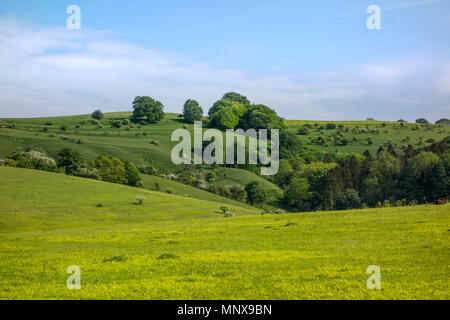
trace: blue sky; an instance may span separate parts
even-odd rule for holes
[[[427,118],[431,120],[450,116],[450,0],[335,1],[213,1],[65,1],[17,0],[0,2],[0,62],[8,72],[0,74],[0,117],[84,113],[100,106],[105,111],[128,110],[135,95],[149,95],[162,101],[167,111],[179,111],[185,99],[196,98],[206,111],[225,91],[236,91],[248,96],[252,102],[268,104],[286,118],[340,120],[372,117],[384,120]],[[75,4],[81,8],[81,30],[69,31],[65,29],[67,6]],[[373,3],[381,8],[381,30],[367,30],[366,25],[366,8]]]

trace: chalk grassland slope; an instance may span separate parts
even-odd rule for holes
[[[40,230],[45,229],[81,227],[119,223],[137,223],[162,220],[193,219],[201,215],[208,217],[221,217],[220,208],[223,204],[137,188],[94,180],[19,168],[0,167],[1,182],[0,187],[2,215],[0,225],[0,232]],[[254,214],[259,212],[249,209],[230,205],[237,215],[244,214]],[[135,197],[141,195],[146,198],[142,205],[138,205]],[[99,203],[103,207],[96,207]]]
[[[254,211],[235,207],[240,217],[226,218],[216,212],[219,204],[96,181],[18,168],[0,168],[0,298],[7,299],[353,299],[449,299],[449,206],[425,206],[277,215],[261,215]],[[66,268],[74,264],[81,268],[81,290],[68,290]],[[381,290],[368,290],[366,268],[377,264],[381,269]],[[133,204],[135,195],[143,193],[147,198],[142,206]],[[104,208],[97,208],[96,203],[102,203]]]
[[[324,152],[350,152],[364,153],[365,150],[369,150],[372,154],[376,153],[379,147],[384,146],[389,141],[397,152],[402,152],[401,147],[411,144],[415,149],[432,144],[426,140],[432,139],[436,141],[441,140],[450,135],[450,126],[436,126],[422,127],[416,124],[406,123],[402,127],[399,122],[377,121],[320,121],[298,120],[286,120],[285,123],[287,128],[295,133],[302,127],[307,124],[315,128],[316,124],[325,127],[327,123],[332,123],[336,125],[343,125],[344,131],[337,130],[322,130],[322,133],[313,129],[306,135],[298,135],[299,139],[302,141],[304,146]],[[333,140],[332,136],[339,132],[348,141],[348,145],[337,145],[332,143],[324,144],[310,144],[309,141],[320,137],[329,140]],[[351,131],[356,127],[362,130],[368,128],[370,132],[364,133],[355,133]],[[369,137],[373,144],[368,144],[367,140]],[[370,130],[375,130],[379,133],[371,133]],[[344,132],[346,128],[349,132]]]
[[[155,184],[159,184],[159,191],[164,192],[169,192],[173,194],[177,195],[209,201],[221,203],[227,206],[230,205],[251,209],[256,209],[249,205],[220,196],[185,184],[175,181],[152,175],[141,174],[142,182],[144,188],[151,190],[156,190]]]
[[[186,126],[193,133],[193,125],[188,125],[181,121],[176,114],[166,114],[166,118],[159,123],[143,126],[135,126],[127,131],[126,126],[119,128],[110,128],[110,122],[114,119],[125,119],[131,116],[131,112],[122,112],[120,113],[107,113],[102,121],[102,128],[90,123],[90,115],[85,115],[62,117],[22,119],[2,119],[3,123],[15,123],[15,129],[0,128],[0,158],[5,158],[13,152],[23,150],[29,147],[35,148],[39,147],[45,150],[51,157],[56,158],[59,150],[64,147],[69,147],[82,153],[86,159],[92,160],[101,155],[113,156],[132,161],[140,167],[150,163],[154,166],[172,171],[178,167],[171,162],[171,152],[176,143],[170,140],[173,130]],[[269,190],[271,197],[281,196],[282,192],[280,188],[265,179],[246,170],[231,168],[220,168],[223,178],[216,182],[222,185],[232,184],[244,186],[249,182],[254,180],[259,181]],[[180,185],[176,185],[172,188],[175,194],[186,194],[190,196],[206,200],[220,201],[227,204],[238,203],[222,197],[213,195],[206,197],[205,192],[188,186],[182,190]],[[144,181],[144,187],[152,189],[157,177],[146,177]],[[68,139],[81,139],[82,143],[78,144]],[[173,185],[172,181],[159,181],[166,185]],[[63,131],[59,128],[63,125],[67,125],[67,130]],[[50,120],[54,125],[44,125]]]

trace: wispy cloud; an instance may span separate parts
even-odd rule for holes
[[[60,28],[39,26],[9,17],[0,17],[0,117],[23,116],[66,115],[92,112],[95,108],[101,108],[105,111],[130,110],[132,99],[138,95],[150,95],[162,101],[168,111],[179,112],[184,101],[189,98],[197,99],[206,110],[226,91],[237,91],[247,95],[253,102],[266,104],[274,108],[284,117],[300,119],[362,119],[371,116],[381,119],[412,118],[422,115],[423,107],[438,102],[427,112],[430,118],[444,117],[444,105],[449,105],[448,86],[448,74],[443,75],[439,63],[419,60],[411,60],[357,64],[347,69],[301,73],[294,70],[275,73],[260,71],[257,75],[240,70],[217,68],[212,63],[193,61],[179,54],[160,51],[135,44],[116,40],[113,34],[103,31],[84,29],[79,32]]]

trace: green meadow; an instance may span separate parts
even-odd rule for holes
[[[235,212],[235,217],[225,218],[219,209],[223,203],[114,184],[33,170],[3,167],[0,171],[0,299],[449,299],[450,291],[448,286],[450,213],[450,205],[436,205],[287,214],[263,214],[257,209],[229,205]],[[72,265],[81,267],[81,290],[70,290],[66,287],[67,267]],[[368,290],[367,285],[367,266],[378,265],[381,271],[381,290]],[[140,194],[147,199],[139,206],[134,198]]]

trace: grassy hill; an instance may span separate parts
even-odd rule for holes
[[[106,113],[100,124],[93,124],[90,115],[20,119],[0,119],[4,126],[0,131],[0,159],[28,147],[41,148],[54,158],[62,147],[69,147],[80,152],[87,160],[92,160],[101,155],[112,156],[132,161],[138,166],[151,165],[161,172],[173,172],[179,168],[172,163],[170,155],[175,142],[170,141],[171,132],[186,125],[192,133],[193,125],[187,125],[175,114],[166,114],[166,118],[159,123],[144,126],[136,125],[131,127],[111,128],[111,121],[118,119],[122,120],[130,117],[130,112]],[[414,124],[401,125],[397,122],[365,121],[341,121],[335,122],[315,121],[285,120],[288,129],[294,132],[306,125],[311,126],[307,135],[298,135],[304,147],[325,152],[346,152],[350,151],[362,153],[367,149],[374,153],[381,146],[385,146],[388,141],[399,151],[403,145],[411,144],[415,147],[425,146],[442,139],[450,134],[450,126],[422,126]],[[282,196],[283,192],[279,187],[267,180],[251,172],[241,169],[224,167],[217,169],[220,173],[214,183],[221,186],[234,185],[245,186],[248,182],[256,180],[262,183],[268,191],[269,197],[266,203],[267,208],[280,207],[279,200]],[[248,207],[235,201],[157,176],[143,176],[145,189],[153,189],[156,182],[161,185],[163,191],[169,190],[178,195],[186,195],[191,197]],[[333,123],[342,127],[331,130],[325,128],[327,123]],[[345,138],[347,145],[340,145]]]
[[[92,160],[101,155],[114,156],[124,160],[130,160],[140,167],[149,164],[162,170],[171,171],[179,168],[171,162],[171,151],[176,142],[170,141],[171,133],[176,129],[185,126],[193,133],[193,125],[187,125],[179,119],[177,114],[166,114],[166,118],[159,123],[145,126],[137,125],[127,130],[125,126],[121,128],[111,128],[110,124],[112,120],[130,118],[131,112],[123,112],[119,113],[107,113],[101,123],[101,128],[96,124],[92,124],[90,115],[85,115],[62,117],[7,119],[0,119],[7,125],[11,123],[15,124],[14,128],[0,128],[0,159],[6,157],[14,152],[26,149],[27,147],[40,148],[46,151],[49,156],[56,158],[60,148],[69,147],[80,152],[87,160]],[[220,168],[221,174],[217,183],[221,185],[226,185],[230,184],[243,186],[247,183],[254,180],[262,182],[269,191],[271,196],[269,202],[274,204],[277,197],[283,193],[277,186],[255,174],[245,170],[234,168]],[[237,202],[215,195],[207,195],[204,191],[188,186],[183,187],[169,180],[162,180],[157,177],[144,177],[144,185],[151,190],[156,182],[180,195],[186,194],[201,199],[219,201],[228,204],[237,204]],[[63,125],[67,126],[67,130],[60,130]],[[52,125],[45,125],[51,120]],[[80,144],[74,141],[81,140]]]
[[[272,215],[261,215],[256,211],[235,206],[237,217],[225,218],[217,211],[221,204],[114,184],[38,171],[14,168],[0,168],[0,299],[280,299],[449,299],[448,277],[450,205],[385,208],[349,211]],[[81,267],[81,290],[66,289],[67,269],[71,264]],[[368,290],[366,268],[377,264],[381,270],[381,290]],[[147,197],[142,206],[134,204],[136,194]]]

